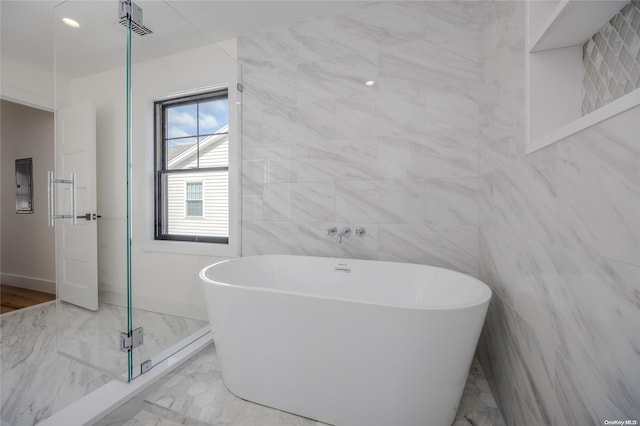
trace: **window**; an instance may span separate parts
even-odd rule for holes
[[[228,91],[224,90],[155,102],[156,153],[156,208],[155,239],[207,242],[229,244],[229,112]]]
[[[186,204],[185,209],[186,213],[185,215],[189,217],[203,217],[203,207],[202,186],[202,182],[186,182],[186,198],[185,202]]]

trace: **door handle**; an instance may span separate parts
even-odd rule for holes
[[[54,186],[53,182],[54,178],[52,170],[47,172],[48,178],[48,188],[47,192],[48,196],[48,226],[53,228],[54,224],[54,217],[53,219],[54,213],[53,211],[54,207]]]
[[[54,224],[54,219],[60,219],[71,218],[71,225],[76,225],[76,178],[73,172],[70,179],[55,179],[52,171],[48,171],[48,225],[53,228]],[[55,184],[69,184],[71,191],[70,195],[71,207],[71,214],[66,215],[56,214],[55,211]]]
[[[102,217],[102,216],[95,213],[85,213],[87,214],[75,216],[79,219],[84,219],[88,221],[95,220]]]

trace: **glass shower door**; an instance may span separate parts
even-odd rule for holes
[[[117,2],[66,1],[54,8],[54,67],[56,136],[55,141],[55,171],[49,175],[51,221],[56,230],[57,338],[59,352],[124,380],[128,379],[130,368],[127,354],[119,350],[119,334],[127,331],[128,310],[125,265],[126,230],[125,198],[124,194],[126,121],[125,108],[126,28],[117,21]]]
[[[55,148],[56,166],[50,186],[51,209],[56,233],[57,340],[59,352],[122,380],[129,380],[131,368],[128,354],[120,350],[121,333],[128,334],[130,321],[126,271],[126,198],[125,194],[127,121],[126,104],[127,93],[126,76],[128,40],[126,22],[121,22],[118,15],[118,3],[114,1],[67,1],[54,8],[54,56],[56,137]]]
[[[204,93],[228,93],[225,115],[182,115],[182,121],[195,120],[203,125],[219,121],[215,126],[188,137],[193,151],[201,154],[215,145],[218,155],[226,145],[237,151],[240,137],[240,69],[235,59],[213,42],[206,33],[183,16],[190,12],[190,2],[140,1],[79,1],[69,0],[55,7],[55,75],[56,157],[62,156],[53,175],[51,208],[55,215],[58,301],[57,306],[58,351],[122,380],[132,380],[196,339],[209,333],[198,276],[199,270],[214,260],[211,247],[222,242],[172,241],[156,239],[158,209],[167,208],[159,199],[157,185],[157,153],[163,137],[155,118],[157,105]],[[219,164],[212,164],[220,194],[238,178]],[[83,146],[93,146],[95,162],[93,183],[70,165],[77,164],[91,171],[93,161],[80,156]],[[215,216],[218,229],[225,229],[219,224],[229,219],[229,206],[216,198]],[[64,141],[75,137],[79,142],[67,150]],[[187,142],[176,148],[189,156]],[[80,261],[90,254],[96,258],[94,263]],[[194,191],[192,184],[189,198],[206,193]],[[89,238],[79,231],[91,231],[96,236]],[[184,170],[179,176],[183,177],[194,170]],[[78,259],[69,257],[68,253],[77,253]],[[204,155],[195,157],[205,162]]]

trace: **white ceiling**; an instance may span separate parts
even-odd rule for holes
[[[126,42],[125,33],[117,23],[118,0],[73,0],[60,4],[56,1],[0,0],[1,34],[1,51],[2,55],[44,70],[52,71],[54,67],[54,43],[55,51],[56,71],[65,73],[70,77],[90,74],[123,65]],[[143,23],[152,30],[155,34],[133,40],[134,60],[144,60],[234,38],[244,34],[313,17],[341,13],[357,5],[359,1],[325,1],[308,0],[286,1],[255,0],[251,1],[137,0],[137,4],[143,9]],[[80,29],[72,29],[61,23],[61,17],[70,17],[80,22]]]

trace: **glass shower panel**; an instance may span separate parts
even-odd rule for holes
[[[237,168],[229,167],[229,146],[240,142],[240,69],[236,60],[212,40],[209,34],[206,19],[193,12],[201,12],[197,2],[135,1],[141,19],[132,25],[145,30],[131,33],[131,148],[132,264],[131,308],[132,329],[143,329],[144,343],[132,351],[131,377],[135,378],[192,342],[209,333],[209,325],[203,302],[198,274],[201,269],[215,260],[211,255],[215,245],[225,245],[223,233],[228,237],[229,207],[229,185],[236,184],[232,175]],[[188,233],[195,229],[199,235],[218,242],[203,242],[154,239],[156,208],[166,210],[170,220],[168,233]],[[157,187],[169,188],[166,199],[159,196]],[[164,116],[158,105],[167,103]],[[196,15],[200,22],[192,21]]]
[[[128,331],[128,319],[126,265],[126,213],[125,180],[126,172],[125,147],[127,124],[125,107],[126,91],[125,78],[127,38],[125,28],[118,20],[118,3],[114,1],[67,1],[54,8],[54,75],[56,131],[55,154],[55,170],[49,174],[49,200],[50,223],[55,226],[57,302],[56,310],[58,351],[63,354],[123,380],[129,380],[130,370],[128,354],[119,350],[120,333]]]

